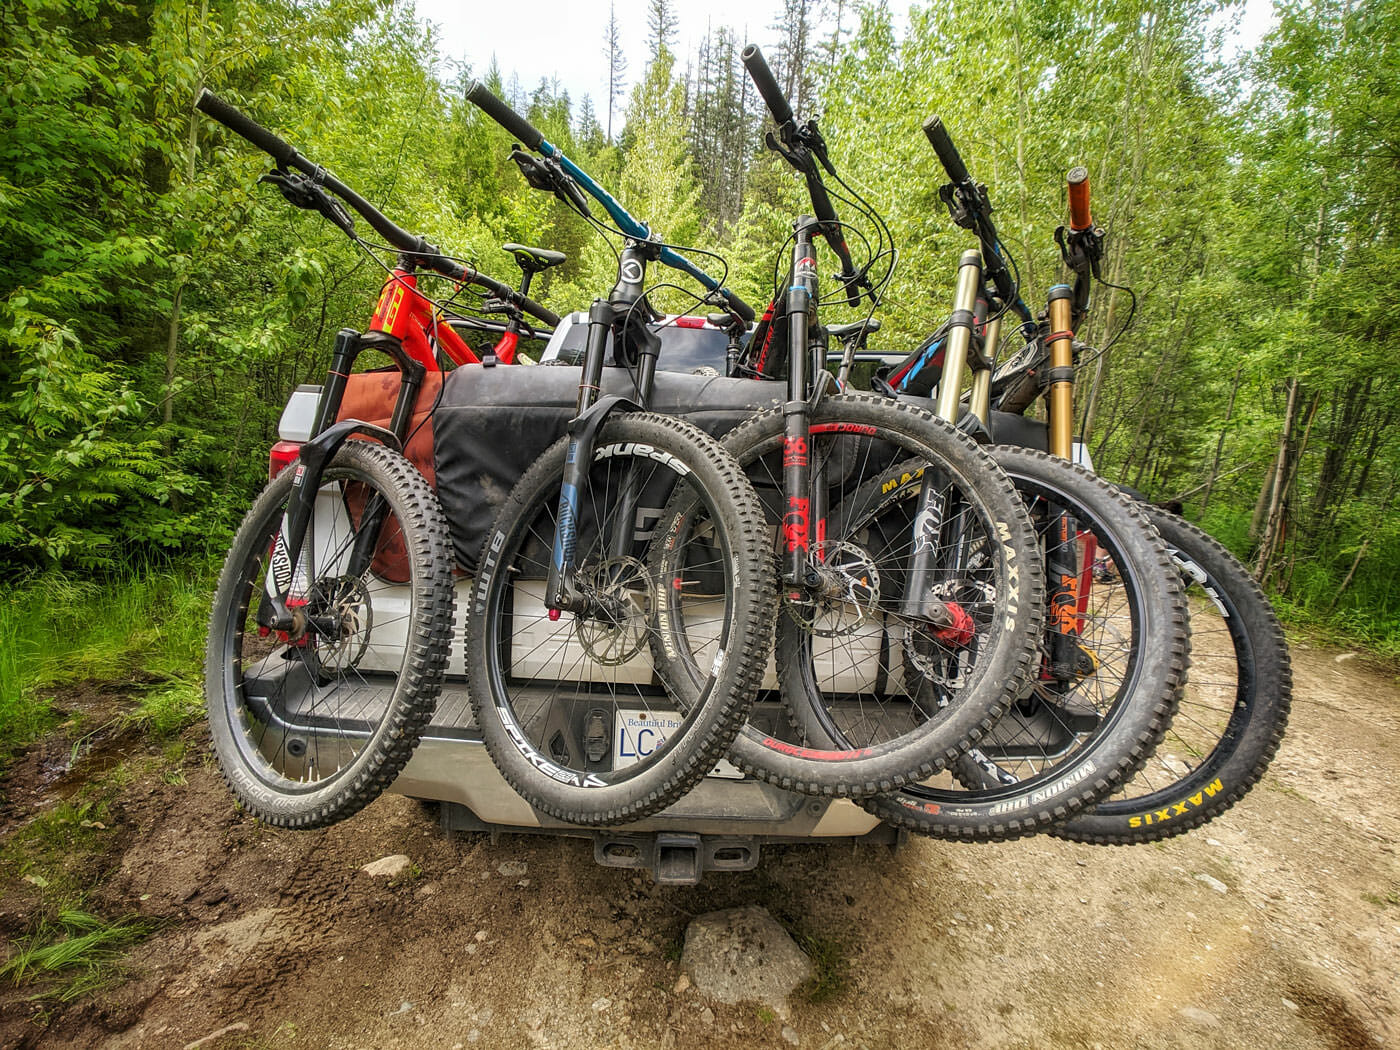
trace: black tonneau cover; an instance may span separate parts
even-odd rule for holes
[[[502,503],[529,467],[564,433],[575,411],[581,368],[564,365],[482,367],[470,365],[457,368],[446,379],[440,404],[434,416],[434,452],[438,494],[451,526],[458,565],[474,572],[479,549]],[[781,384],[657,371],[652,406],[659,413],[682,416],[712,435],[721,436],[760,409],[780,403],[785,389]],[[603,393],[636,397],[631,372],[622,368],[604,368]]]

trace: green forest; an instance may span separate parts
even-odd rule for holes
[[[647,51],[624,56],[605,16],[589,42],[615,97],[573,99],[556,82],[520,83],[501,45],[501,68],[467,69],[444,61],[410,3],[385,0],[13,0],[0,7],[0,712],[0,749],[45,728],[44,687],[65,679],[137,673],[150,687],[149,718],[177,720],[196,703],[195,673],[213,577],[231,532],[263,480],[281,406],[297,383],[320,381],[336,329],[366,323],[384,272],[318,216],[294,210],[258,179],[268,159],[191,107],[203,87],[217,92],[349,183],[398,222],[512,284],[518,272],[500,244],[515,241],[566,251],[571,261],[537,279],[535,294],[559,313],[582,308],[613,283],[611,248],[561,203],[531,190],[509,162],[510,137],[463,99],[466,83],[479,76],[668,240],[720,252],[745,299],[766,302],[776,254],[807,200],[801,183],[763,144],[764,112],[738,58],[746,40],[719,26],[690,54],[677,53],[674,0],[652,0]],[[880,348],[911,348],[947,314],[959,252],[975,245],[937,198],[943,174],[919,126],[938,113],[989,193],[1028,290],[1040,296],[1061,274],[1052,232],[1065,221],[1064,172],[1077,163],[1090,168],[1096,220],[1108,229],[1104,277],[1136,293],[1130,327],[1080,375],[1082,430],[1099,472],[1184,509],[1255,570],[1285,614],[1387,652],[1400,649],[1399,390],[1384,377],[1386,319],[1400,307],[1400,5],[1380,0],[1279,4],[1274,27],[1254,51],[1227,61],[1222,39],[1237,8],[1210,0],[1020,0],[994,12],[955,0],[895,14],[887,4],[776,0],[761,44],[799,114],[819,115],[836,167],[888,221],[901,257],[880,312]],[[1127,295],[1100,292],[1084,338],[1103,347],[1130,317]]]

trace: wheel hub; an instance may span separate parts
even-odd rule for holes
[[[329,674],[343,673],[356,665],[367,650],[373,625],[372,604],[368,589],[363,579],[352,576],[343,576],[322,582],[325,605],[325,619],[331,629],[318,632],[318,655],[322,672]]]
[[[588,610],[575,617],[575,633],[581,645],[591,658],[604,665],[613,666],[624,664],[638,654],[646,643],[648,626],[647,573],[641,562],[631,556],[609,560],[579,571],[577,583],[587,602]]]

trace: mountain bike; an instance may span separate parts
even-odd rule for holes
[[[812,240],[817,229],[810,220],[798,223],[787,310],[792,317],[786,402],[737,428],[725,444],[746,464],[771,455],[783,461],[780,506],[768,501],[769,520],[782,538],[782,601],[790,611],[779,631],[816,629],[813,610],[820,604],[855,604],[858,620],[890,619],[890,633],[914,639],[931,674],[910,665],[899,702],[882,695],[891,675],[873,660],[864,692],[868,709],[880,708],[867,739],[853,746],[816,748],[749,723],[734,741],[729,757],[739,768],[786,788],[836,796],[868,794],[932,774],[979,734],[1008,699],[1006,683],[1024,673],[1040,607],[1038,574],[1019,566],[1031,531],[1017,500],[979,449],[925,413],[863,397],[831,397],[809,369],[816,277]],[[638,322],[650,313],[644,280],[648,263],[661,261],[696,277],[708,292],[704,299],[727,309],[711,319],[740,334],[754,317],[723,286],[632,216],[575,163],[479,83],[467,95],[516,138],[512,156],[532,186],[555,194],[593,222],[584,193],[599,203],[624,241],[615,289],[590,310],[590,351],[612,335],[616,359],[635,361],[637,401],[644,406],[652,394],[658,348]],[[851,598],[858,568],[839,560],[840,540],[826,534],[827,505],[892,462],[914,457],[946,478],[944,532],[978,551],[976,561],[958,565],[939,543],[939,526],[930,522],[922,535],[924,564],[912,564],[914,528],[907,529],[908,547],[881,553],[885,592],[865,586]],[[683,704],[703,686],[706,661],[713,650],[675,646],[669,633],[704,615],[704,589],[673,578],[672,585],[698,594],[651,644],[653,669]],[[744,381],[708,380],[740,404],[767,397],[766,388]],[[892,605],[896,579],[911,571],[920,575],[907,600]],[[494,651],[485,638],[473,638],[470,661],[480,663]],[[684,498],[671,497],[665,515],[684,516]],[[802,686],[784,672],[778,683],[784,695]],[[601,372],[585,365],[584,385],[597,386]]]
[[[645,327],[652,313],[645,299],[646,266],[657,260],[704,274],[673,250],[633,225],[619,259],[616,285],[591,305],[574,421],[561,438],[518,481],[490,530],[478,561],[466,650],[470,699],[488,751],[509,784],[537,809],[572,823],[615,824],[652,814],[678,799],[722,759],[754,699],[771,644],[774,587],[761,506],[742,474],[716,441],[683,420],[646,411],[655,372],[657,340]],[[556,193],[584,216],[591,213],[576,180],[584,180],[596,197],[604,192],[555,150],[535,158],[516,148],[512,156],[532,185]],[[479,84],[467,96],[534,148],[549,146],[539,133]],[[608,342],[638,368],[636,399],[601,392]],[[653,653],[697,669],[683,693],[654,678]],[[754,316],[742,300],[713,282],[706,287],[734,318]],[[635,744],[625,755],[612,745],[619,732]]]
[[[1282,633],[1261,590],[1224,548],[1178,517],[1139,502],[1135,509],[1146,515],[1161,536],[1188,590],[1193,668],[1171,726],[1150,759],[1105,798],[1050,830],[1055,834],[1091,843],[1148,841],[1197,827],[1235,802],[1256,782],[1278,745],[1287,713],[1290,676]],[[1075,276],[1075,286],[1053,290],[1045,325],[1029,315],[996,230],[985,188],[973,183],[942,125],[930,120],[929,136],[952,181],[941,192],[958,224],[975,231],[989,266],[978,319],[987,347],[997,347],[1000,314],[1009,308],[1020,315],[1022,347],[998,367],[986,360],[968,402],[971,415],[989,427],[994,440],[1029,442],[1062,458],[1071,454],[1075,342],[1063,334],[1078,325],[1088,306],[1089,278],[1095,277],[1104,232],[1091,221],[1087,172],[1076,168],[1069,175],[1070,224],[1055,233],[1067,266]],[[904,388],[942,389],[941,335],[937,333],[890,373],[889,383]],[[1007,780],[1006,763],[986,749],[959,762],[956,773],[978,796],[993,793]],[[1081,554],[1082,594],[1122,585],[1122,561],[1100,545]],[[1049,426],[1020,418],[1042,392],[1046,398]],[[901,800],[907,813],[935,796],[925,793]],[[1008,453],[1018,459],[1043,458],[1027,447]]]
[[[399,227],[338,179],[230,105],[205,90],[196,107],[272,156],[275,167],[267,177],[293,205],[314,210],[354,238],[350,207],[402,254],[368,332],[340,331],[307,440],[292,450],[274,450],[273,476],[244,519],[225,561],[213,602],[205,664],[205,689],[212,741],[225,778],[244,809],[270,824],[286,827],[317,827],[351,815],[378,795],[408,760],[433,710],[444,677],[454,604],[446,520],[428,483],[402,454],[426,372],[438,365],[428,346],[432,333],[452,347],[450,329],[426,326],[411,271],[422,266],[456,281],[473,281],[508,297],[511,290],[443,255],[435,246]],[[352,368],[365,350],[387,354],[401,374],[397,397],[388,426],[338,417]]]
[[[1181,594],[1163,552],[1138,542],[1147,524],[1117,516],[1111,541],[1121,560],[1132,562],[1128,592],[1131,602],[1119,601],[1112,625],[1104,608],[1080,604],[1073,588],[1079,577],[1071,570],[1073,536],[1101,530],[1106,511],[1095,507],[1092,524],[1078,530],[1068,510],[1087,514],[1076,479],[1054,478],[1054,488],[1045,487],[1041,468],[993,450],[999,466],[1011,477],[1037,524],[1033,563],[1045,569],[1049,588],[1045,630],[1038,635],[1034,674],[1017,682],[1008,708],[973,753],[998,753],[1018,768],[1014,789],[1003,785],[994,797],[973,801],[964,792],[939,804],[925,797],[937,781],[910,786],[898,798],[921,797],[918,807],[891,806],[887,795],[864,802],[871,811],[903,827],[967,838],[1008,837],[1037,830],[1121,777],[1161,733],[1175,701],[1185,660],[1179,628]],[[928,492],[927,474],[915,463],[899,463],[846,498],[835,516],[845,530],[864,530],[866,550],[925,515],[921,504]],[[839,180],[814,122],[798,125],[758,55],[743,54],[779,127],[779,141],[769,141],[805,177],[814,208],[830,222],[834,215],[821,173]],[[949,424],[957,421],[963,363],[981,361],[974,335],[976,297],[982,282],[981,258],[971,251],[960,260],[953,314],[941,337],[947,380],[934,399],[934,414]],[[793,705],[794,720],[807,738],[841,745],[863,730],[863,715],[830,702],[844,691],[839,676],[807,660],[808,692],[829,697],[828,702]],[[1049,720],[1054,726],[1056,747],[1027,753],[1028,722]],[[848,326],[839,374],[848,377],[859,341],[870,330],[868,324]],[[1105,713],[1091,748],[1082,747],[1085,711]],[[853,642],[842,639],[833,667],[853,662]],[[1076,749],[1084,753],[1081,766],[1069,767],[1065,757]],[[1098,774],[1087,784],[1073,772],[1086,769]],[[846,197],[862,204],[859,195],[842,181]],[[843,260],[843,272],[862,274],[869,266],[856,270]]]

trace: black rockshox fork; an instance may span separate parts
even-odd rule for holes
[[[406,354],[399,339],[385,333],[342,329],[337,335],[327,376],[319,399],[309,440],[302,445],[293,473],[293,490],[274,544],[258,617],[260,626],[300,634],[308,627],[325,636],[333,635],[338,625],[312,611],[309,618],[299,622],[309,595],[292,595],[299,575],[308,581],[316,579],[314,543],[307,544],[307,531],[312,528],[313,509],[324,470],[346,438],[355,433],[368,435],[401,452],[406,440],[417,395],[426,373],[423,365]],[[355,360],[365,350],[377,350],[390,356],[401,371],[401,384],[388,429],[356,420],[336,421]],[[347,572],[359,576],[368,568],[379,540],[379,528],[388,506],[380,499],[368,505],[350,553]],[[305,572],[297,573],[304,560]]]
[[[577,516],[582,494],[586,492],[596,436],[613,409],[638,410],[650,402],[659,346],[657,340],[639,339],[637,389],[640,405],[618,395],[599,396],[609,332],[619,357],[623,352],[629,316],[636,307],[651,315],[643,299],[647,263],[658,257],[659,243],[629,239],[620,256],[617,281],[607,300],[595,299],[590,309],[587,338],[575,416],[569,425],[570,440],[566,454],[553,549],[546,586],[549,609],[588,614],[590,597],[574,587],[577,545]],[[635,521],[640,494],[639,465],[632,463],[624,480],[615,514],[620,527],[613,530],[612,558],[620,559],[630,554],[635,530],[624,526]]]

